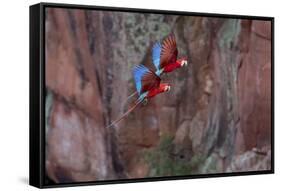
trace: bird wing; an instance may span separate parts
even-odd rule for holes
[[[136,88],[140,96],[143,92],[145,92],[151,90],[151,89],[159,87],[159,86],[161,79],[152,71],[143,65],[138,65],[133,69],[133,73],[135,81]]]
[[[161,46],[160,42],[156,42],[153,46],[152,51],[152,60],[154,65],[157,70],[161,69],[160,68],[160,64],[161,50]]]
[[[161,55],[160,68],[164,68],[167,65],[171,63],[175,63],[177,59],[178,53],[176,42],[175,35],[172,33],[171,33],[163,40],[162,44]]]
[[[142,93],[159,87],[161,79],[152,71],[150,69],[149,72],[145,74],[143,78],[142,79]]]

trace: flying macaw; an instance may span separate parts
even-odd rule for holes
[[[118,123],[119,122],[131,112],[141,103],[161,93],[165,92],[170,91],[171,87],[168,83],[161,83],[161,80],[159,76],[158,76],[152,71],[143,65],[139,65],[135,67],[134,67],[133,71],[134,81],[135,79],[136,93],[137,91],[139,97],[138,98],[133,106],[118,119],[113,122],[108,126],[106,127],[109,127]]]
[[[152,49],[152,60],[154,65],[156,69],[156,75],[160,76],[163,73],[167,73],[171,72],[176,69],[188,65],[188,61],[186,57],[181,58],[177,60],[178,55],[178,51],[175,36],[172,32],[161,42],[163,43],[157,42],[155,43]]]
[[[156,42],[153,46],[152,51],[152,57],[153,65],[154,65],[156,69],[155,74],[160,77],[162,73],[167,73],[171,72],[176,69],[188,65],[188,61],[186,57],[181,58],[177,60],[178,55],[178,51],[176,43],[175,34],[171,33],[162,41],[162,45],[160,42]],[[135,92],[128,96],[127,101],[134,96],[138,94],[136,90]]]

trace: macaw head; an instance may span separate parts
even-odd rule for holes
[[[188,58],[186,57],[184,57],[177,60],[177,61],[181,67],[188,66]]]
[[[161,92],[165,92],[170,91],[171,87],[168,83],[161,83],[159,86],[159,88]]]

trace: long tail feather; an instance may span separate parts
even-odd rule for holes
[[[131,112],[141,103],[142,103],[143,99],[142,100],[138,100],[135,104],[134,106],[133,106],[126,112],[118,119],[114,121],[109,125],[105,128],[107,128],[117,124],[119,122],[123,119]]]
[[[138,92],[136,90],[135,92],[128,96],[126,100],[125,99],[125,103],[129,101],[128,100],[135,96],[135,94],[136,96]]]

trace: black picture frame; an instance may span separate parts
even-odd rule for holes
[[[270,174],[274,173],[274,17],[267,17],[243,15],[220,14],[208,13],[201,13],[177,11],[143,9],[129,8],[82,5],[47,3],[40,3],[31,6],[29,11],[30,15],[30,79],[30,114],[29,155],[29,184],[39,188],[47,188],[73,186],[108,184],[122,183],[143,182],[153,181],[174,180],[182,179],[205,178],[217,177],[238,176],[247,175]],[[224,18],[235,18],[244,19],[265,20],[271,22],[271,51],[271,58],[272,62],[271,69],[271,155],[271,170],[260,171],[240,172],[205,174],[165,177],[156,177],[137,179],[124,179],[87,182],[59,183],[61,184],[51,183],[46,184],[45,179],[46,174],[45,171],[45,97],[46,93],[45,86],[45,16],[45,8],[59,8],[76,9],[99,10],[141,13],[152,13],[178,15],[215,17]]]

